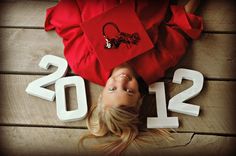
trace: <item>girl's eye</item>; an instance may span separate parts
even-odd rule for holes
[[[131,93],[133,93],[133,90],[129,89],[126,89],[126,92]]]
[[[111,92],[115,90],[117,88],[113,87],[109,87],[108,90],[109,91]]]

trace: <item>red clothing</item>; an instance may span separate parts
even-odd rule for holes
[[[128,62],[143,79],[148,85],[156,81],[160,78],[164,76],[165,71],[169,68],[175,66],[185,52],[188,43],[182,34],[180,34],[178,30],[180,30],[187,34],[191,39],[197,39],[200,35],[203,28],[201,17],[186,13],[183,6],[171,6],[172,18],[167,22],[165,22],[166,15],[170,1],[166,0],[153,1],[136,1],[131,9],[135,9],[136,13],[152,41],[156,48],[154,48],[147,52],[132,59]],[[85,21],[90,19],[122,3],[115,0],[93,0],[89,1],[77,0],[61,0],[57,5],[47,10],[45,25],[45,29],[46,31],[54,29],[63,39],[64,47],[64,54],[73,72],[88,80],[104,86],[113,69],[108,70],[103,68],[96,55],[94,49],[91,45],[86,36],[81,28],[81,24]]]

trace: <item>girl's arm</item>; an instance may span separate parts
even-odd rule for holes
[[[200,3],[200,0],[190,0],[186,3],[188,4],[185,4],[185,9],[187,13],[194,13],[198,7]]]

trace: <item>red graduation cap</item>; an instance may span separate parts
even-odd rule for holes
[[[136,14],[133,8],[129,2],[125,2],[93,18],[83,22],[81,26],[85,34],[93,47],[100,62],[106,70],[112,69],[118,65],[123,63],[153,48],[153,45],[151,41],[142,24]]]

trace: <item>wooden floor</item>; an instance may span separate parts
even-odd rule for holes
[[[0,151],[1,155],[78,155],[78,139],[80,135],[87,131],[85,121],[78,121],[67,123],[62,122],[57,118],[55,101],[51,102],[35,97],[28,95],[25,91],[26,86],[31,82],[38,78],[53,72],[55,67],[47,71],[37,66],[43,55],[50,54],[63,57],[63,46],[60,38],[53,32],[46,33],[43,29],[46,8],[56,4],[53,0],[31,1],[10,0],[0,2],[0,88],[1,92],[0,97]],[[180,121],[180,126],[173,135],[175,141],[167,142],[161,138],[157,138],[158,142],[156,145],[141,145],[145,148],[139,153],[129,148],[126,155],[132,154],[141,155],[146,154],[155,155],[229,155],[236,152],[236,125],[235,121],[236,113],[236,46],[236,17],[235,4],[234,0],[206,0],[202,4],[199,14],[204,17],[204,32],[200,40],[196,41],[190,46],[187,54],[176,68],[182,67],[200,71],[205,77],[204,87],[201,93],[196,97],[188,101],[201,106],[201,111],[199,117],[193,117],[177,113],[168,112],[169,116],[178,116]],[[170,82],[173,73],[171,69],[164,80],[166,83],[166,88],[167,100],[182,90],[188,87],[191,83],[185,81],[183,85],[175,85]],[[86,86],[89,104],[96,102],[101,87],[92,83],[86,82]],[[72,88],[67,91],[69,103],[75,102],[75,90]],[[155,105],[153,96],[149,96],[147,101],[152,101],[150,107]],[[90,140],[89,144],[99,143],[105,140]],[[152,108],[147,108],[148,113]]]

